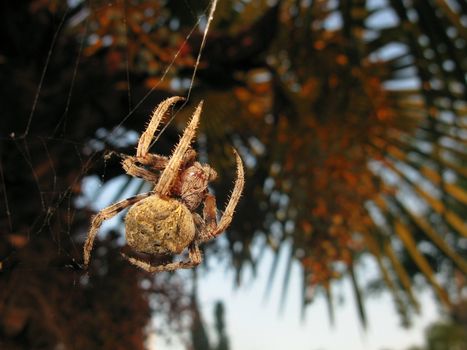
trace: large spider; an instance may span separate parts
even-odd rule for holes
[[[222,216],[217,223],[216,199],[208,190],[208,183],[217,177],[216,173],[209,165],[196,162],[196,152],[189,146],[195,134],[202,108],[202,101],[198,106],[170,158],[148,152],[155,133],[162,119],[170,106],[184,99],[181,97],[172,97],[162,102],[155,110],[145,132],[140,137],[135,156],[125,156],[122,165],[127,174],[144,179],[154,184],[154,189],[150,192],[134,196],[107,207],[94,216],[84,247],[84,267],[88,266],[95,237],[103,221],[111,218],[124,209],[131,206],[125,218],[127,244],[137,252],[158,255],[173,255],[182,253],[188,246],[188,259],[184,261],[174,262],[163,265],[156,265],[122,254],[129,262],[149,272],[171,271],[182,268],[188,268],[198,265],[202,260],[198,244],[213,239],[225,230],[230,224],[244,185],[244,172],[241,159],[234,148],[237,166],[237,177],[233,191]],[[201,203],[203,203],[202,216],[196,212]]]

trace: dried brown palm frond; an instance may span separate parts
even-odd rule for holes
[[[252,160],[249,179],[248,210],[239,212],[235,227],[230,232],[231,243],[242,242],[242,249],[233,253],[238,271],[255,261],[250,245],[254,232],[262,232],[277,258],[271,268],[271,275],[275,277],[280,251],[292,243],[292,258],[300,261],[304,270],[305,289],[322,285],[325,297],[330,299],[331,282],[349,274],[355,289],[362,321],[365,320],[361,288],[357,282],[359,256],[366,251],[372,255],[381,272],[381,278],[393,295],[397,308],[407,322],[412,309],[417,312],[419,304],[413,291],[412,280],[415,275],[422,274],[440,302],[448,308],[456,293],[450,287],[454,271],[466,274],[465,244],[467,225],[464,216],[467,202],[466,179],[467,136],[466,129],[467,104],[465,47],[467,39],[463,14],[466,9],[462,2],[427,1],[423,2],[388,1],[376,8],[363,1],[334,3],[323,1],[310,4],[282,1],[279,29],[272,47],[255,68],[242,75],[244,84],[226,92],[207,92],[207,104],[215,100],[218,106],[211,109],[207,130],[212,139],[234,134]],[[283,285],[288,283],[291,265],[288,261]],[[230,130],[216,120],[229,120],[232,126]],[[257,203],[258,212],[251,212],[251,202]],[[212,147],[212,152],[221,156],[224,151]],[[235,112],[236,119],[227,118]]]

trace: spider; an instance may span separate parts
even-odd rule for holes
[[[122,254],[130,263],[152,273],[193,267],[201,263],[202,259],[198,244],[211,240],[222,233],[230,224],[244,185],[244,172],[241,158],[234,148],[237,168],[237,177],[232,193],[221,218],[217,221],[216,198],[208,191],[208,184],[218,176],[209,165],[196,162],[196,153],[190,146],[198,125],[203,102],[198,105],[178,144],[169,158],[148,152],[155,133],[162,119],[170,107],[184,98],[174,96],[164,101],[156,108],[146,129],[139,139],[135,156],[124,156],[122,166],[128,175],[141,178],[154,184],[152,191],[134,196],[109,206],[94,216],[84,246],[84,268],[88,267],[95,238],[102,223],[111,218],[124,209],[130,207],[125,219],[125,228],[127,244],[137,252],[153,255],[173,255],[180,254],[188,247],[188,256],[187,260],[160,265],[153,265],[148,262]],[[198,212],[201,204],[203,203],[202,216]]]

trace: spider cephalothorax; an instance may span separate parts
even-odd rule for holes
[[[184,170],[179,174],[178,180],[174,185],[172,194],[179,196],[183,203],[191,210],[195,210],[205,198],[208,193],[208,183],[216,179],[217,173],[208,165],[203,165],[198,162],[196,162]]]
[[[208,165],[196,162],[196,153],[190,146],[200,118],[202,103],[199,104],[173,153],[170,158],[147,152],[158,126],[169,107],[183,98],[174,97],[164,101],[157,107],[145,132],[141,135],[135,156],[126,156],[122,164],[124,169],[129,175],[142,178],[153,183],[155,187],[151,192],[134,196],[105,208],[94,217],[84,247],[84,266],[88,265],[94,240],[103,221],[112,217],[122,210],[131,206],[125,219],[126,236],[128,245],[138,252],[150,254],[180,254],[187,247],[189,256],[187,261],[175,262],[164,265],[152,265],[144,261],[124,255],[131,263],[150,272],[167,271],[194,266],[202,262],[198,244],[216,237],[228,227],[243,189],[244,181],[243,165],[238,153],[234,150],[237,166],[237,179],[231,196],[223,214],[218,223],[215,197],[208,190],[208,184],[217,177],[217,173]],[[201,213],[196,212],[203,202],[203,209]]]

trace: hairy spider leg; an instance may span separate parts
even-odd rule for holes
[[[217,225],[217,213],[216,200],[215,196],[208,192],[204,201],[203,213],[203,217],[196,213],[193,213],[193,218],[197,227],[197,235],[196,240],[201,243],[211,240],[213,238],[210,233],[216,229]]]
[[[159,125],[170,106],[186,98],[176,96],[175,97],[169,98],[160,103],[154,111],[145,131],[144,131],[139,140],[136,153],[136,156],[127,156],[122,162],[122,166],[128,175],[138,177],[150,182],[155,183],[159,180],[159,175],[143,167],[137,165],[137,163],[148,166],[156,170],[162,170],[167,166],[168,158],[160,155],[148,153],[149,148]],[[185,156],[183,162],[187,163],[194,159],[193,152]]]
[[[231,222],[235,208],[240,198],[244,185],[244,172],[241,159],[234,148],[237,166],[237,179],[233,190],[223,215],[217,224],[217,208],[215,196],[210,193],[207,194],[204,202],[203,213],[203,217],[196,213],[193,213],[193,217],[198,230],[197,241],[201,243],[208,241],[214,238],[224,231],[228,227]]]
[[[162,171],[167,165],[169,161],[167,157],[148,153],[144,158],[140,158],[132,156],[127,156],[122,162],[122,166],[126,173],[131,176],[141,178],[151,183],[156,184],[160,177],[158,172],[154,172],[154,170]],[[194,162],[196,158],[196,152],[191,148],[187,150],[187,151],[183,157],[181,165],[182,168],[186,167]],[[137,163],[150,167],[150,169],[145,168],[141,166],[137,165]]]
[[[151,192],[147,192],[149,193],[140,194],[126,199],[112,205],[102,210],[97,214],[93,218],[90,230],[87,237],[86,241],[84,245],[84,250],[83,254],[84,258],[84,267],[87,268],[90,260],[90,257],[94,242],[96,236],[100,227],[104,221],[113,217],[117,214],[124,209],[153,194],[155,194]]]
[[[196,129],[198,125],[203,104],[202,100],[197,107],[190,121],[174,151],[173,152],[168,164],[161,175],[159,180],[155,187],[155,192],[160,195],[165,196],[169,194],[172,185],[176,178],[184,157],[196,132]]]
[[[151,170],[153,170],[161,170],[165,168],[168,162],[167,157],[151,154],[148,153],[145,157],[137,158],[139,157],[127,156],[122,162],[122,166],[125,171],[128,175],[140,178],[152,183],[157,183],[159,177],[159,173]],[[150,166],[152,169],[150,170],[136,164],[137,162],[143,165]]]
[[[203,218],[205,223],[206,229],[209,232],[213,231],[216,228],[217,224],[217,212],[216,197],[210,193],[209,192],[206,196],[204,203],[203,212]]]
[[[193,242],[188,249],[188,258],[186,261],[182,261],[170,263],[163,265],[152,265],[149,263],[138,259],[133,257],[130,257],[122,253],[120,254],[132,264],[143,269],[148,272],[155,273],[165,271],[174,271],[178,269],[184,269],[191,268],[200,264],[202,260],[201,253],[198,246],[196,242]]]
[[[185,98],[177,96],[167,99],[160,103],[154,111],[150,121],[145,131],[141,136],[139,140],[137,148],[136,157],[145,157],[148,152],[150,146],[159,125],[165,114],[170,107],[174,104],[185,99]]]
[[[214,238],[224,231],[230,224],[232,220],[234,212],[242,193],[244,185],[244,173],[243,164],[241,159],[237,151],[233,149],[235,155],[237,168],[237,178],[229,200],[227,204],[223,214],[216,227],[208,226],[207,237],[203,237],[203,240],[209,240]]]

